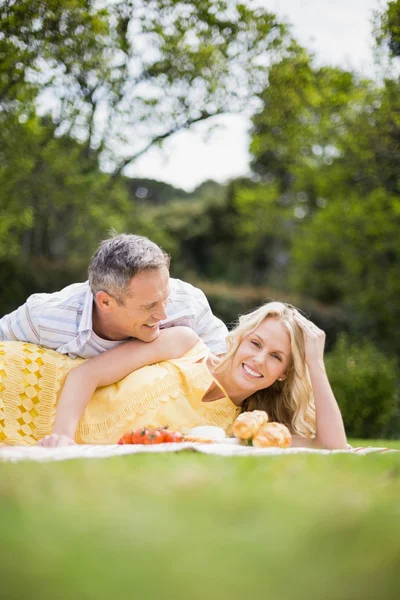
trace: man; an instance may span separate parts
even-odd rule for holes
[[[15,340],[30,342],[56,350],[73,358],[77,357],[90,358],[110,349],[130,338],[136,338],[149,343],[157,338],[161,328],[182,325],[191,327],[216,355],[224,353],[227,330],[224,324],[212,314],[209,304],[203,292],[189,284],[169,277],[169,256],[157,245],[145,237],[122,234],[111,237],[101,243],[89,265],[89,279],[86,283],[73,284],[54,294],[35,294],[29,297],[25,304],[0,320],[0,340],[6,341]]]

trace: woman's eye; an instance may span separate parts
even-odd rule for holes
[[[260,348],[260,344],[259,342],[255,340],[251,340],[251,343],[258,348]]]
[[[282,362],[282,360],[281,356],[277,354],[273,354],[272,356],[277,359],[281,362]]]

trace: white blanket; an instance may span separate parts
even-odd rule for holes
[[[33,446],[12,446],[0,448],[0,461],[7,461],[16,462],[26,460],[45,462],[50,461],[83,458],[103,458],[142,453],[155,453],[193,451],[211,455],[232,456],[269,456],[299,454],[351,454],[364,455],[372,453],[391,453],[400,451],[394,449],[373,447],[351,448],[344,450],[323,450],[303,448],[291,448],[287,449],[273,448],[260,448],[222,443],[204,444],[186,442],[152,445],[80,445],[58,448],[45,448]]]

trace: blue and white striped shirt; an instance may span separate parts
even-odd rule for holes
[[[105,340],[95,334],[92,327],[93,296],[88,282],[70,285],[58,292],[50,294],[42,293],[34,294],[27,299],[26,303],[13,312],[0,319],[0,341],[26,341],[56,350],[73,358],[77,357],[88,358],[95,356],[120,344],[122,342]],[[213,315],[205,294],[199,289],[186,282],[170,278],[170,294],[167,307],[167,318],[159,324],[161,328],[179,325],[191,327],[211,350],[215,354],[223,354],[226,350],[225,339],[228,332],[223,322]]]

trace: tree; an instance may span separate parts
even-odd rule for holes
[[[253,10],[240,3],[221,0],[206,0],[202,2],[167,0],[120,0],[101,2],[90,0],[71,0],[61,3],[55,0],[19,0],[1,0],[0,28],[4,35],[1,40],[0,53],[3,57],[0,97],[7,108],[22,108],[28,96],[32,99],[39,94],[42,108],[46,106],[43,95],[52,103],[51,113],[58,126],[57,135],[71,135],[84,142],[86,153],[95,152],[103,167],[118,173],[154,143],[161,142],[176,131],[219,114],[244,109],[253,94],[261,89],[266,80],[266,60],[283,45],[284,29],[271,14],[260,8]]]
[[[122,229],[125,220],[133,210],[133,204],[129,201],[124,182],[120,181],[110,190],[107,185],[110,176],[99,173],[95,158],[82,156],[82,147],[78,142],[68,137],[58,138],[54,136],[55,125],[49,120],[32,117],[22,124],[15,116],[8,116],[7,127],[1,131],[0,160],[0,210],[3,216],[0,220],[0,258],[24,257],[43,257],[59,259],[84,256],[91,252],[107,229],[114,227]]]
[[[297,289],[325,302],[338,303],[347,308],[353,330],[372,339],[388,351],[400,351],[398,334],[400,281],[398,275],[398,266],[400,259],[400,241],[398,233],[400,224],[400,197],[389,196],[385,190],[378,189],[361,198],[354,193],[330,203],[309,222],[295,240],[293,251],[293,270],[292,281]]]
[[[259,181],[258,200],[255,193],[242,195],[241,202],[255,222],[244,221],[246,228],[259,226],[267,235],[266,215],[262,221],[262,205],[272,192],[268,214],[276,219],[273,234],[287,255],[287,265],[283,274],[295,290],[321,301],[346,308],[352,330],[371,337],[389,352],[400,349],[396,324],[400,318],[397,300],[400,290],[396,273],[400,254],[398,235],[400,220],[398,201],[400,193],[398,169],[400,158],[400,83],[395,76],[380,83],[363,80],[339,68],[314,67],[311,58],[294,44],[289,54],[270,68],[268,85],[259,96],[263,107],[255,116],[251,147],[255,177]],[[392,42],[399,33],[400,2],[391,3],[383,23]],[[269,242],[268,246],[276,257],[279,246]],[[291,230],[288,237],[285,225]]]
[[[400,228],[400,178],[398,172],[400,157],[400,82],[394,72],[392,78],[388,78],[379,85],[365,82],[357,100],[353,98],[344,112],[345,117],[340,130],[332,139],[338,151],[325,175],[325,201],[309,222],[305,222],[295,238],[292,256],[291,280],[297,290],[310,294],[321,300],[340,304],[347,308],[353,330],[371,338],[387,351],[399,351],[397,325],[400,315],[398,307],[399,283],[397,270],[400,257],[400,248],[398,232]],[[388,42],[393,60],[397,60],[396,40],[399,36],[400,2],[390,2],[381,20],[380,43]]]
[[[387,45],[392,58],[400,56],[400,0],[389,1],[386,9],[382,14],[378,15],[378,19],[376,21],[376,29],[375,34],[378,46]]]
[[[88,222],[100,222],[115,209],[113,198],[124,194],[119,176],[122,170],[155,143],[160,143],[174,132],[226,111],[241,110],[266,81],[266,62],[284,47],[285,31],[272,14],[260,9],[252,10],[237,2],[206,0],[202,3],[171,0],[65,0],[0,0],[0,179],[6,184],[0,195],[0,210],[6,214],[2,248],[12,247],[12,252],[28,255],[57,256],[68,249],[67,240],[77,240]],[[53,234],[58,218],[63,221],[63,242],[54,243]],[[129,220],[131,209],[124,199],[124,211],[118,203],[120,220]],[[99,169],[112,172],[112,178],[99,174]]]
[[[341,139],[353,117],[353,107],[364,103],[367,82],[361,82],[350,72],[337,68],[313,66],[312,56],[294,43],[288,54],[269,69],[269,84],[259,95],[262,108],[254,115],[250,150],[253,157],[252,166],[260,183],[275,184],[283,207],[291,206],[293,211],[304,217],[318,208],[318,199],[326,193],[325,181],[327,172],[341,151]]]
[[[258,96],[262,106],[254,116],[250,150],[253,157],[252,166],[254,173],[251,181],[235,186],[235,196],[233,200],[237,216],[235,225],[236,241],[240,246],[243,277],[253,283],[273,285],[282,290],[288,289],[288,269],[292,244],[297,232],[330,197],[343,178],[343,171],[336,172],[336,161],[341,154],[341,138],[345,134],[353,116],[350,105],[360,104],[366,90],[353,74],[338,68],[314,67],[311,55],[293,42],[284,57],[270,67],[268,85]]]
[[[11,112],[23,112],[32,108],[32,103],[42,91],[63,86],[74,81],[83,83],[82,77],[101,69],[102,59],[105,52],[106,40],[110,33],[108,14],[104,9],[94,8],[94,2],[87,0],[66,0],[62,2],[55,0],[0,0],[0,93],[2,116]],[[65,89],[59,100],[66,101],[72,90]]]

